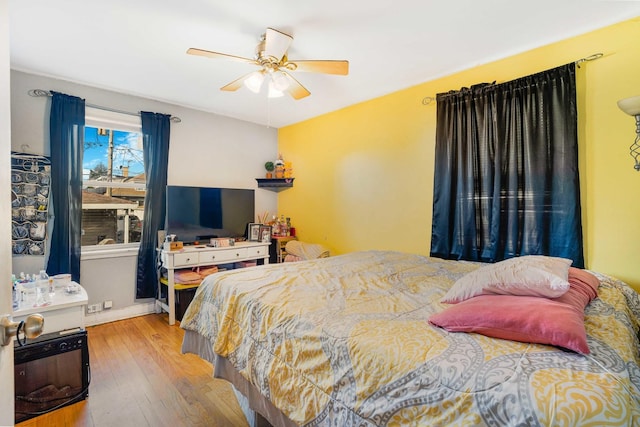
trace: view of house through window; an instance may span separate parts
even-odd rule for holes
[[[140,242],[141,238],[145,193],[146,195],[141,133],[114,129],[86,126],[84,138],[82,210],[82,236],[81,241],[83,246],[94,245],[121,244]]]

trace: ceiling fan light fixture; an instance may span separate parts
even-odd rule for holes
[[[220,90],[230,92],[236,91],[244,85],[252,92],[257,94],[261,92],[266,80],[268,97],[281,97],[285,92],[295,100],[303,99],[311,94],[290,72],[297,71],[338,75],[348,75],[349,69],[349,63],[345,60],[309,60],[289,61],[288,52],[289,47],[293,40],[293,36],[272,28],[267,28],[256,48],[254,58],[248,58],[195,48],[188,48],[187,53],[191,55],[196,55],[205,57],[227,59],[251,64],[260,67],[260,70],[244,75],[221,87]]]
[[[268,97],[271,98],[278,98],[283,96],[284,92],[283,91],[278,89],[274,81],[270,81],[268,85]]]
[[[289,87],[289,81],[286,74],[282,71],[276,71],[271,74],[271,78],[273,83],[274,88],[281,92],[287,90]]]
[[[244,82],[245,86],[251,91],[255,93],[259,93],[265,78],[263,70],[258,71],[254,71]]]

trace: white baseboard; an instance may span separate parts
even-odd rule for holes
[[[103,310],[99,312],[84,315],[84,320],[85,326],[91,326],[131,318],[156,312],[155,301],[150,301],[152,302],[136,304],[117,310],[111,309]]]

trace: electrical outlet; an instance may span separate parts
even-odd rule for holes
[[[95,313],[102,310],[102,305],[100,304],[93,304],[87,306],[87,313],[90,314]]]
[[[113,303],[112,300],[106,300],[103,305],[104,309],[111,309],[113,307]]]

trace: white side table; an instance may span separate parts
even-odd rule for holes
[[[68,294],[62,289],[57,289],[50,304],[46,306],[34,307],[34,297],[27,297],[13,313],[13,321],[18,322],[24,320],[31,314],[37,313],[42,314],[45,320],[44,325],[43,334],[76,328],[84,328],[84,316],[85,308],[88,302],[88,297],[85,289],[77,283],[71,282],[79,286],[79,293]]]

